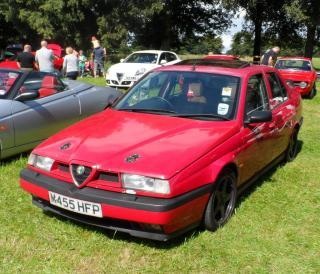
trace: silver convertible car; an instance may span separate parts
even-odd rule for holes
[[[10,69],[0,69],[0,159],[31,149],[43,140],[59,130],[92,114],[103,110],[122,94],[114,89],[105,87],[99,87],[82,82],[62,80],[58,75],[36,71],[26,72]]]

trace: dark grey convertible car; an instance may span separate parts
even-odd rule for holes
[[[76,81],[62,81],[58,75],[35,71],[29,72],[23,72],[16,70],[4,69],[0,69],[0,159],[28,150],[32,148],[44,139],[61,129],[83,118],[92,114],[103,110],[118,97],[121,96],[119,92],[111,88],[99,87]]]

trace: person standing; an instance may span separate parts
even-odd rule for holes
[[[36,69],[35,61],[35,57],[31,52],[31,46],[27,44],[25,45],[24,46],[24,50],[23,52],[18,54],[17,58],[17,62],[20,69],[20,70],[25,71],[32,71],[35,67]]]
[[[81,79],[83,76],[85,71],[85,67],[87,59],[85,55],[83,54],[83,50],[79,50],[79,58],[78,56],[79,64],[79,72]]]
[[[280,50],[281,49],[277,46],[275,47],[273,47],[273,48],[266,51],[261,58],[261,63],[259,64],[263,65],[274,66],[275,63],[277,59],[277,55],[279,54]]]
[[[67,47],[66,50],[67,55],[64,58],[63,67],[63,71],[65,71],[67,79],[76,80],[78,75],[78,59],[76,55],[75,56],[74,51],[72,47]]]
[[[99,41],[97,40],[93,40],[96,41],[92,44],[94,44],[94,48],[92,53],[94,69],[94,77],[98,77],[99,76],[99,72],[104,74],[102,75],[105,76],[104,64],[105,54],[105,50],[101,47]]]
[[[40,49],[36,51],[35,59],[38,65],[39,69],[39,71],[48,72],[54,72],[54,63],[53,65],[54,56],[53,51],[47,48],[47,41],[43,40],[42,42],[41,40],[41,49]]]

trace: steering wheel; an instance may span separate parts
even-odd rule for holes
[[[153,97],[152,99],[160,101],[166,103],[167,105],[170,109],[171,110],[175,109],[174,108],[174,107],[171,102],[170,102],[166,99],[162,97],[156,96],[157,97]]]

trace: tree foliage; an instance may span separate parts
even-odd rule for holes
[[[233,53],[260,55],[262,50],[271,45],[278,45],[289,51],[293,48],[301,49],[305,45],[305,55],[310,56],[313,50],[313,46],[319,44],[320,32],[320,0],[272,0],[268,1],[260,0],[167,0],[102,0],[98,1],[90,0],[0,0],[0,48],[11,42],[28,42],[37,48],[42,38],[57,42],[65,46],[69,45],[79,48],[87,49],[91,48],[90,37],[95,34],[109,53],[116,52],[125,53],[140,48],[168,49],[195,53],[220,52],[222,47],[219,35],[230,26],[232,17],[240,8],[246,11],[246,23],[241,33],[234,37],[233,48]],[[239,45],[244,48],[240,50]]]
[[[306,39],[305,46],[304,55],[308,57],[312,57],[314,50],[313,50],[315,45],[319,44],[320,20],[320,0],[293,0],[288,3],[285,7],[288,16],[294,20],[296,24],[298,24],[306,30]]]
[[[161,49],[180,49],[188,41],[209,35],[213,39],[230,25],[229,14],[224,11],[217,0],[210,1],[206,0],[198,1],[184,0],[133,0],[129,1],[119,0],[106,0],[102,1],[84,0],[32,0],[28,1],[20,0],[9,0],[2,10],[0,19],[5,27],[13,26],[20,36],[19,40],[39,40],[43,38],[57,41],[65,45],[69,45],[85,47],[90,47],[90,36],[95,35],[99,38],[104,46],[111,50],[116,51],[120,50],[125,51],[128,46]]]

